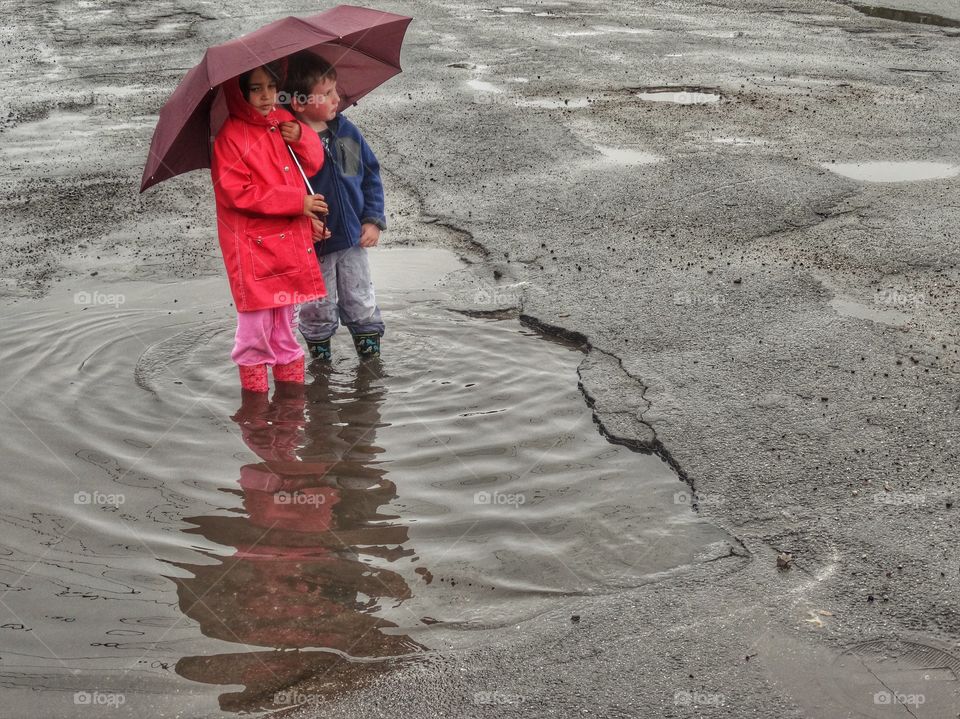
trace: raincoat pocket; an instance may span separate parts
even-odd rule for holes
[[[289,222],[249,225],[246,231],[246,237],[250,252],[252,272],[254,279],[264,279],[297,272],[301,269],[295,249],[294,235]]]

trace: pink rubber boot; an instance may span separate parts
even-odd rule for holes
[[[273,375],[275,380],[281,382],[303,383],[305,375],[305,366],[304,357],[301,357],[287,364],[278,364],[273,366]]]
[[[267,392],[269,388],[268,382],[266,364],[260,364],[258,365],[238,365],[242,389],[254,392]]]

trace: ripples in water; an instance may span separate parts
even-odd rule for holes
[[[83,704],[108,706],[117,715],[162,716],[273,709],[297,701],[284,689],[308,677],[319,694],[332,695],[404,659],[484,641],[498,628],[514,625],[551,608],[557,600],[633,586],[692,561],[699,549],[724,537],[672,499],[681,484],[661,461],[603,441],[575,385],[579,350],[543,337],[512,320],[482,320],[447,311],[440,300],[381,276],[382,304],[389,326],[383,362],[357,364],[347,337],[336,337],[334,365],[316,368],[308,387],[281,386],[268,396],[241,396],[229,355],[235,321],[221,280],[124,288],[122,305],[78,305],[64,292],[9,312],[0,351],[10,385],[2,400],[6,502],[0,521],[2,676],[12,706],[26,715],[73,716]],[[436,263],[438,254],[393,251],[394,267]]]

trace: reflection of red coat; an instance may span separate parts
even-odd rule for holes
[[[238,79],[233,78],[222,85],[230,115],[216,136],[211,167],[217,210],[219,241],[237,311],[250,311],[309,301],[326,295],[319,264],[314,254],[310,221],[303,213],[303,202],[307,189],[280,133],[278,124],[295,119],[286,110],[274,109],[265,118],[243,98]],[[323,164],[323,150],[317,133],[301,123],[301,140],[291,144],[308,176],[315,174]]]

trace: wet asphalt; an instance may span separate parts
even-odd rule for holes
[[[349,111],[381,158],[388,188],[389,244],[438,244],[459,251],[487,280],[477,310],[512,309],[531,323],[589,344],[580,379],[602,431],[616,441],[660,454],[677,468],[702,515],[735,537],[735,549],[633,590],[558,599],[555,610],[508,631],[494,632],[486,647],[403,667],[319,710],[305,706],[301,716],[745,716],[757,717],[960,716],[955,680],[925,685],[925,705],[886,706],[874,693],[885,688],[842,660],[868,641],[909,642],[960,657],[957,485],[960,460],[958,317],[960,182],[956,177],[899,183],[862,182],[832,172],[829,164],[872,161],[960,163],[957,112],[960,28],[876,18],[839,2],[723,0],[707,3],[511,3],[503,8],[455,2],[385,3],[381,8],[414,16],[403,56],[405,73]],[[204,48],[284,14],[310,13],[313,4],[191,3],[110,4],[104,14],[61,1],[23,7],[2,35],[9,92],[0,107],[0,193],[6,230],[0,243],[0,287],[10,302],[25,302],[64,282],[91,291],[123,278],[167,281],[219,272],[208,176],[198,172],[137,196],[140,171],[159,106]],[[960,17],[950,3],[902,3],[895,7]],[[654,102],[637,95],[666,88],[682,92],[681,102]]]

